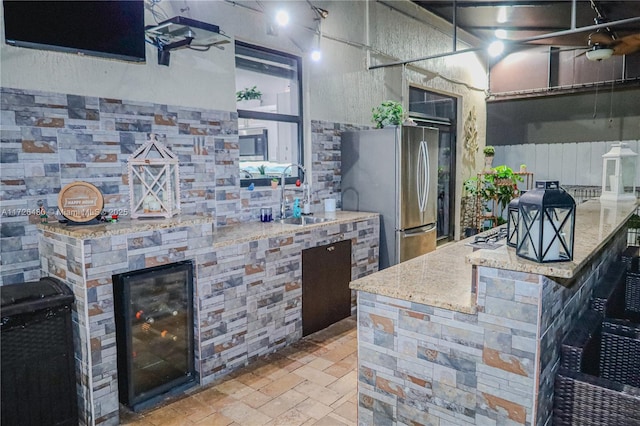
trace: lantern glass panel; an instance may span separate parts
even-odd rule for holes
[[[514,209],[510,204],[508,211],[508,223],[507,244],[510,246],[515,247],[517,244],[518,217],[518,210],[517,205]]]
[[[616,159],[606,159],[605,162],[605,168],[606,172],[605,173],[606,178],[605,185],[605,191],[610,192],[617,192],[616,168]]]
[[[634,193],[635,189],[634,187],[635,175],[636,170],[635,169],[636,157],[623,157],[621,161],[622,187],[620,188],[621,192],[628,193]]]
[[[553,207],[545,209],[544,221],[542,230],[543,234],[542,249],[542,262],[562,260],[568,260],[572,258],[570,250],[570,243],[572,240],[573,221],[572,220],[573,208]]]
[[[537,249],[539,245],[539,241],[540,235],[539,231],[540,227],[540,210],[538,206],[534,205],[523,205],[521,204],[519,209],[518,224],[518,235],[517,254],[523,257],[531,259],[538,259],[538,254]]]

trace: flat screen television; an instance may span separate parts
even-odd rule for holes
[[[5,42],[10,45],[38,49],[51,50],[138,62],[145,62],[144,0],[96,1],[11,1],[3,0],[4,14]]]

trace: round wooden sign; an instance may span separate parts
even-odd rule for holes
[[[87,222],[100,216],[104,206],[104,201],[103,196],[99,189],[90,183],[77,181],[67,185],[61,190],[58,196],[58,207],[62,215],[67,219],[76,222]]]

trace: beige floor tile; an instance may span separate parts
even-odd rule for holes
[[[333,362],[325,359],[321,357],[319,357],[307,364],[307,366],[312,367],[318,370],[323,371],[327,369],[329,367],[334,364]]]
[[[169,407],[165,407],[155,411],[144,417],[145,421],[157,426],[182,426],[191,425],[194,423],[189,420],[184,418],[183,414]]]
[[[319,420],[312,424],[315,426],[347,426],[347,424],[339,420],[334,417],[331,417],[328,415]]]
[[[301,402],[308,398],[307,396],[295,390],[290,390],[259,407],[258,410],[270,417],[275,419]]]
[[[268,416],[262,412],[257,410],[242,402],[239,401],[222,409],[221,413],[225,416],[232,419],[236,422],[245,425],[256,425],[256,426],[265,424],[273,418]]]
[[[216,386],[216,390],[233,397],[237,399],[241,399],[245,396],[255,391],[256,390],[241,382],[236,379],[232,379],[223,382]]]
[[[249,366],[237,371],[201,390],[146,413],[130,413],[121,417],[122,424],[140,426],[189,426],[194,424],[212,426],[309,426],[314,424],[332,426],[355,425],[357,421],[357,376],[356,323],[355,318],[349,318],[277,352],[251,362]]]
[[[305,379],[296,374],[292,373],[288,373],[284,376],[283,376],[261,389],[261,392],[270,397],[274,398],[280,395],[293,388]]]
[[[295,387],[295,390],[308,396],[324,404],[329,406],[333,403],[340,398],[340,395],[333,391],[310,381],[305,381]]]
[[[258,390],[271,383],[272,381],[271,379],[260,376],[252,372],[248,372],[235,379],[240,382],[250,387],[255,390]]]
[[[311,417],[317,419],[315,420],[322,418],[334,410],[331,407],[320,402],[311,397],[310,397],[305,400],[296,406],[296,409],[307,414]]]
[[[356,352],[356,348],[349,345],[342,345],[322,355],[323,358],[329,360],[333,362],[337,362]]]
[[[352,371],[343,376],[327,386],[330,389],[342,395],[344,395],[348,393],[357,387],[357,373],[352,370]]]
[[[273,426],[300,426],[307,422],[310,418],[307,414],[300,411],[295,408],[293,408],[279,416],[273,420]]]
[[[215,413],[203,419],[196,424],[203,426],[228,426],[234,423],[233,419],[227,417],[219,413]]]
[[[343,364],[342,365],[343,361],[341,361],[337,363],[334,363],[330,366],[322,371],[333,376],[337,378],[343,377],[346,374],[354,370],[352,369],[354,368]]]
[[[357,422],[357,406],[350,402],[345,402],[335,409],[333,413],[353,423]]]
[[[183,417],[193,422],[197,422],[209,416],[215,412],[215,408],[211,405],[200,401],[194,398],[186,398],[169,405],[172,409],[183,415]]]
[[[335,376],[330,375],[307,365],[305,365],[294,371],[294,373],[305,379],[313,382],[321,386],[325,387],[329,385],[337,380]]]

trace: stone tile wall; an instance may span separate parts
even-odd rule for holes
[[[180,157],[182,213],[214,216],[218,225],[258,220],[260,207],[279,208],[280,192],[260,187],[252,191],[239,186],[239,152],[237,138],[237,113],[103,98],[0,88],[0,227],[1,257],[0,285],[35,280],[40,277],[40,263],[35,225],[41,220],[34,213],[40,203],[47,208],[52,219],[57,205],[57,195],[64,185],[79,180],[95,184],[104,194],[106,210],[121,213],[129,208],[126,159],[147,139],[148,132],[156,133],[164,144]],[[350,125],[312,121],[313,212],[323,212],[322,199],[333,196],[340,203],[340,136],[342,131],[357,128]]]
[[[350,223],[332,225],[282,236],[219,247],[215,244],[212,224],[174,227],[87,240],[80,240],[41,230],[40,250],[43,255],[42,273],[61,279],[73,289],[77,304],[73,316],[81,424],[115,425],[119,424],[115,327],[113,307],[112,275],[185,260],[192,260],[195,268],[194,281],[196,292],[194,311],[195,364],[200,384],[205,385],[248,363],[251,359],[272,352],[302,337],[302,275],[301,254],[304,249],[347,239],[352,241],[352,278],[356,279],[376,271],[378,266],[379,222],[378,218]]]
[[[542,276],[483,267],[478,267],[477,313],[471,315],[363,292],[358,293],[359,379],[359,424],[373,424],[546,425],[550,424],[553,399],[553,379],[559,363],[559,346],[581,312],[587,308],[595,283],[626,245],[626,229],[621,229],[600,255],[586,266],[572,282],[561,283]]]
[[[238,172],[237,113],[196,109],[139,102],[2,88],[0,92],[1,101],[0,150],[0,184],[1,218],[0,228],[2,259],[1,284],[35,280],[40,277],[40,263],[35,225],[40,219],[33,213],[40,203],[48,210],[53,220],[57,204],[57,195],[63,186],[79,179],[96,185],[104,194],[105,210],[122,213],[129,210],[129,201],[126,160],[147,138],[149,132],[157,133],[164,144],[180,157],[182,213],[214,216],[218,225],[240,221],[240,205]]]

